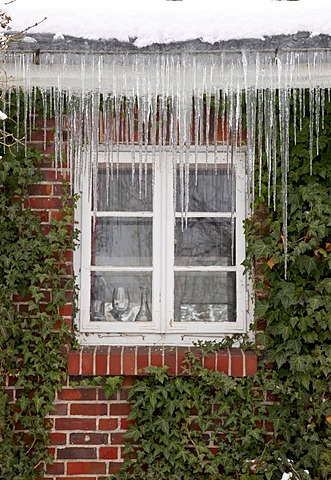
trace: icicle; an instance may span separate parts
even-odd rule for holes
[[[206,166],[207,168],[208,159],[209,145],[210,125],[210,118],[211,98],[209,92],[207,92],[206,95],[206,101],[205,128],[205,144],[206,162]]]
[[[320,91],[321,95],[321,128],[324,129],[325,127],[325,93],[325,89],[323,88],[322,87]]]
[[[219,138],[218,140],[219,119],[220,99],[219,90],[216,90],[214,94],[214,147],[214,159],[215,175],[217,175],[218,169],[217,170],[218,149],[218,144]],[[237,118],[238,110],[236,113],[236,118],[240,123],[239,114]],[[240,108],[239,111],[241,111]]]
[[[236,101],[235,123],[235,143],[236,149],[241,146],[242,142],[242,118],[241,114],[242,110],[242,102],[241,91],[238,84],[237,88]]]
[[[310,88],[309,91],[309,158],[310,170],[310,174],[312,174],[313,152],[314,127],[314,97],[315,97],[313,88]]]
[[[321,97],[320,92],[320,88],[316,86],[315,91],[315,100],[314,98],[315,104],[315,121],[316,141],[316,155],[319,155],[319,139],[320,119]]]
[[[294,143],[296,146],[297,142],[297,89],[293,89],[292,91],[293,105],[293,133]]]
[[[47,104],[47,92],[44,90],[43,89],[41,93],[42,97],[43,115],[43,149],[46,150],[47,146],[47,117],[48,113]]]
[[[264,107],[263,102],[263,91],[258,89],[257,95],[258,113],[257,111],[258,121],[258,126],[257,124],[258,132],[258,137],[257,135],[258,143],[257,151],[258,157],[259,166],[258,183],[258,190],[259,196],[261,196],[262,182],[262,170],[263,148],[263,111]]]

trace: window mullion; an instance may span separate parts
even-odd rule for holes
[[[167,241],[164,246],[164,279],[165,309],[164,321],[165,323],[165,331],[168,331],[172,324],[174,319],[174,227],[175,217],[173,195],[174,188],[173,161],[169,154],[166,164],[165,181],[163,184],[164,192],[164,230],[165,230],[164,234]]]

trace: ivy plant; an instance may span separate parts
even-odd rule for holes
[[[29,189],[41,179],[37,169],[41,154],[36,150],[25,147],[13,139],[11,145],[1,146],[0,173],[0,385],[0,477],[9,480],[32,480],[43,475],[43,464],[52,461],[48,451],[51,420],[47,417],[52,410],[56,390],[60,389],[66,374],[66,353],[73,343],[73,335],[62,319],[60,311],[67,301],[68,292],[74,296],[74,278],[66,270],[66,253],[74,248],[77,234],[72,227],[75,201],[68,192],[62,199],[61,215],[46,225],[42,224],[41,218],[27,207]],[[12,119],[7,122],[8,132],[16,131],[14,106],[16,102],[12,95]],[[16,388],[14,397],[10,397],[5,385]]]

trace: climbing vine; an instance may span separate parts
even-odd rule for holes
[[[14,94],[12,96],[11,117],[6,123],[6,146],[1,145],[0,160],[0,385],[0,477],[9,480],[32,480],[43,475],[43,464],[52,461],[47,450],[51,425],[48,415],[52,410],[56,390],[61,388],[62,382],[66,375],[66,353],[73,343],[73,336],[60,314],[60,309],[67,303],[67,294],[74,295],[74,278],[66,269],[66,253],[73,250],[77,234],[72,228],[73,212],[75,201],[68,192],[62,198],[61,215],[46,225],[27,205],[29,191],[40,179],[38,168],[41,153],[31,148],[27,148],[13,138],[17,131]],[[10,394],[12,385],[16,387],[14,397]],[[10,143],[10,133],[14,136]]]

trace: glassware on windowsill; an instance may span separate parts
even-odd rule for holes
[[[135,319],[136,322],[150,322],[152,321],[152,317],[151,313],[149,309],[148,302],[147,300],[148,288],[144,286],[140,286],[141,294],[141,303],[140,308],[137,315]]]
[[[119,321],[123,321],[123,317],[124,313],[128,310],[130,304],[130,300],[129,293],[128,289],[124,287],[116,287],[113,291],[112,304],[113,308],[111,311],[112,316],[117,320]]]
[[[103,321],[105,320],[104,307],[104,302],[101,300],[94,300],[92,301],[91,312],[91,320],[94,321]]]

